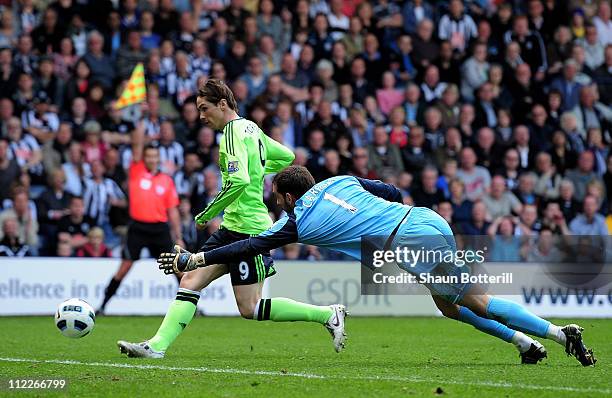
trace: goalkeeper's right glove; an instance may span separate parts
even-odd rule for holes
[[[157,260],[160,271],[161,269],[166,275],[182,272],[188,272],[205,265],[203,253],[197,253],[193,254],[180,247],[178,244],[174,246],[175,251],[170,253],[161,253],[160,257]]]

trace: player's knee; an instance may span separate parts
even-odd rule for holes
[[[252,305],[244,303],[238,303],[238,307],[241,317],[245,318],[246,319],[253,319],[254,309],[254,305]]]
[[[179,286],[181,288],[187,289],[195,291],[199,291],[202,289],[201,284],[200,278],[198,278],[195,272],[187,272],[182,274],[182,278],[180,279]]]
[[[452,305],[448,306],[442,306],[442,308],[439,308],[443,315],[446,317],[453,319],[458,319],[459,311],[459,310],[458,306]]]

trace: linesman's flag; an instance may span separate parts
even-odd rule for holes
[[[129,80],[116,105],[118,109],[126,107],[138,103],[146,101],[146,90],[143,64],[139,62],[134,69]]]

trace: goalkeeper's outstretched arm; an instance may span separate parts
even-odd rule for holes
[[[191,253],[185,251],[173,253],[162,253],[157,261],[160,269],[167,274],[192,271],[197,268],[215,264],[237,262],[241,259],[257,255],[266,253],[273,249],[281,247],[288,244],[298,242],[298,236],[295,216],[291,214],[280,219],[269,229],[257,236],[243,240],[205,252]]]

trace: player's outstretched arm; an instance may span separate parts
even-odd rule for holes
[[[194,253],[190,253],[176,246],[174,253],[162,253],[157,261],[160,270],[167,274],[192,271],[197,268],[215,264],[234,262],[246,257],[251,257],[260,254],[266,253],[273,249],[298,241],[297,227],[295,221],[295,217],[291,215],[282,218],[269,229],[258,236],[235,242],[231,244],[205,252]]]
[[[277,173],[290,165],[295,158],[295,154],[288,148],[273,139],[262,134],[266,148],[265,174]]]

